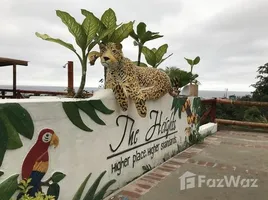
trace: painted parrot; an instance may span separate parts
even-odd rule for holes
[[[36,192],[41,191],[41,181],[48,169],[49,163],[49,157],[48,150],[49,146],[54,145],[55,149],[57,147],[59,143],[59,139],[58,137],[53,130],[47,128],[40,131],[37,141],[33,147],[31,148],[23,162],[21,174],[22,174],[22,179],[26,180],[30,178],[31,178],[31,182],[28,185],[33,187],[28,191],[28,195],[32,197],[34,197]],[[17,200],[19,200],[23,194],[20,193],[17,197]]]

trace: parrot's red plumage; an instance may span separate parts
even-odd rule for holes
[[[48,169],[49,158],[48,149],[50,145],[55,145],[53,146],[57,147],[59,143],[59,140],[57,136],[53,130],[47,128],[42,130],[39,134],[37,141],[35,144],[30,150],[24,160],[22,167],[21,176],[22,174],[22,179],[27,179],[31,178],[32,179],[29,185],[33,186],[33,187],[29,192],[30,196],[33,196],[40,188],[41,180],[47,171]]]

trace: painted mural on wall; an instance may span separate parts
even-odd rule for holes
[[[106,114],[108,115],[113,113],[114,111],[109,109],[105,106],[101,100],[89,100],[91,101],[87,101],[67,102],[63,102],[62,105],[65,112],[68,117],[73,124],[79,128],[85,131],[92,132],[93,130],[84,124],[84,123],[80,115],[79,110],[81,110],[85,112],[87,116],[91,118],[94,122],[100,125],[106,125],[104,121],[100,119],[96,112],[96,110],[100,111],[101,113]]]
[[[21,165],[20,173],[18,168],[18,174],[10,174],[10,176],[0,183],[0,192],[1,200],[10,200],[12,196],[14,200],[32,200],[36,197],[49,200],[60,200],[68,184],[63,180],[76,181],[77,189],[67,196],[69,199],[78,200],[99,200],[106,196],[112,188],[114,190],[132,180],[134,175],[138,176],[145,172],[149,171],[157,165],[181,151],[185,142],[193,143],[198,132],[199,127],[200,105],[200,98],[175,98],[168,96],[167,98],[172,98],[169,109],[158,106],[154,106],[149,110],[147,118],[142,121],[136,117],[123,112],[115,113],[115,109],[111,109],[106,106],[107,104],[100,100],[62,102],[59,110],[66,119],[63,123],[65,127],[55,125],[51,128],[43,128],[36,136],[36,141],[32,142],[31,149],[24,154],[24,159]],[[89,154],[88,160],[94,160],[87,167],[92,172],[83,180],[75,180],[76,177],[69,177],[67,172],[68,164],[63,166],[63,170],[54,172],[55,168],[51,169],[49,157],[54,153],[49,151],[50,146],[58,147],[60,138],[57,135],[58,130],[66,130],[66,135],[68,132],[67,126],[82,137],[87,136],[96,138],[100,136],[99,132],[103,131],[104,139],[107,132],[107,128],[100,129],[106,125],[106,120],[110,120],[109,125],[113,130],[108,133],[114,135],[108,138],[100,144],[96,144],[90,140],[84,141],[89,145],[81,153]],[[0,147],[1,155],[5,154],[6,150],[17,149],[23,146],[23,143],[18,136],[18,134],[31,140],[34,135],[34,120],[23,106],[18,104],[0,104],[0,134],[2,138],[6,138]],[[95,158],[94,153],[90,153],[95,151],[94,146],[107,152]],[[85,123],[82,118],[79,110],[83,111],[90,120]],[[100,174],[93,182],[90,178],[93,173],[95,175]],[[96,166],[98,162],[103,162],[101,169]],[[131,171],[135,172],[129,179],[127,176]],[[76,137],[72,130],[72,134],[66,137]],[[84,190],[89,183],[91,185],[87,191]],[[46,174],[51,174],[50,178],[44,178]],[[85,160],[81,160],[79,164],[84,165]],[[9,173],[0,171],[0,179],[3,173]],[[84,131],[93,133],[88,135]],[[99,112],[104,114],[101,118]],[[56,160],[52,161],[60,165]],[[102,167],[107,168],[104,172]],[[66,143],[66,138],[62,141]],[[64,150],[60,153],[64,155]],[[105,120],[101,119],[105,116]],[[116,182],[117,186],[113,186]]]

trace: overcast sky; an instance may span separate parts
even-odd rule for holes
[[[135,26],[142,21],[146,23],[149,30],[160,32],[164,37],[148,43],[148,47],[158,47],[166,42],[169,46],[168,53],[173,53],[173,57],[162,63],[161,68],[168,66],[175,66],[188,71],[189,67],[183,57],[193,58],[197,56],[201,56],[201,62],[194,68],[194,72],[199,73],[200,89],[211,90],[223,90],[227,88],[233,91],[251,91],[250,84],[256,82],[255,78],[257,67],[268,62],[268,27],[266,23],[268,16],[268,0],[163,0],[103,0],[99,1],[81,0],[25,0],[21,1],[15,0],[1,0],[0,9],[0,57],[7,57],[31,61],[27,67],[18,67],[18,85],[50,85],[67,86],[67,70],[62,67],[68,60],[74,61],[75,69],[75,85],[79,85],[80,81],[81,69],[77,58],[71,51],[55,43],[44,41],[35,36],[35,32],[46,33],[53,37],[60,38],[68,42],[74,42],[71,35],[66,27],[56,15],[55,10],[59,9],[68,12],[80,22],[84,19],[80,12],[81,8],[91,11],[98,17],[108,8],[112,8],[117,13],[118,23],[136,20]],[[88,66],[86,87],[95,87],[99,85],[99,81],[103,76],[103,68],[98,60],[95,66]],[[137,49],[133,45],[132,37],[123,42],[125,56],[133,60],[137,60]],[[0,68],[0,85],[12,84],[12,67]]]

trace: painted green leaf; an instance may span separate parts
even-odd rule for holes
[[[76,21],[69,13],[63,11],[57,10],[56,11],[57,16],[61,18],[62,22],[67,26],[69,31],[75,38],[77,45],[82,48],[80,49],[84,49],[86,48],[87,38],[85,33],[81,25],[77,22]]]
[[[74,52],[76,52],[76,51],[72,44],[62,41],[61,39],[53,38],[46,34],[41,34],[37,32],[36,31],[35,35],[40,38],[44,40],[57,43],[69,49]]]
[[[100,119],[96,113],[95,109],[94,108],[91,104],[86,101],[79,101],[77,102],[76,103],[77,107],[81,109],[83,111],[95,122],[100,125],[105,125],[105,123]]]
[[[29,139],[32,139],[34,132],[34,126],[33,121],[30,115],[27,110],[23,108],[20,104],[16,103],[12,103],[8,104],[5,104],[4,110],[4,114],[7,116],[9,121],[19,134],[20,134]]]
[[[85,179],[81,185],[80,186],[73,198],[72,200],[81,200],[81,197],[87,183],[91,175],[91,172]]]
[[[85,9],[81,9],[82,16],[83,14],[86,18],[88,15],[93,15],[93,13]]]
[[[90,100],[89,103],[97,110],[103,113],[104,114],[112,114],[114,111],[115,110],[111,110],[106,107],[101,100]]]
[[[84,200],[91,200],[93,199],[96,192],[97,188],[98,187],[100,182],[104,175],[105,175],[106,171],[105,171],[103,172],[102,172],[92,185],[89,189],[84,198]]]
[[[137,35],[141,38],[146,32],[146,24],[144,22],[140,22],[137,26]]]
[[[54,183],[50,185],[47,191],[47,195],[50,195],[55,197],[55,200],[57,200],[59,198],[60,190],[60,186],[56,183]]]
[[[5,174],[4,173],[3,171],[0,171],[0,177]]]
[[[101,18],[101,21],[108,29],[113,27],[116,26],[116,22],[117,20],[115,12],[110,8],[104,12]]]
[[[165,44],[161,46],[160,46],[156,52],[155,51],[156,59],[156,63],[159,63],[162,59],[164,55],[165,54],[166,54],[168,47],[168,46],[169,45]]]
[[[64,173],[60,172],[57,172],[53,173],[52,177],[52,181],[55,183],[57,183],[61,181],[66,175]]]
[[[62,105],[65,112],[67,116],[74,125],[85,131],[92,132],[93,130],[87,127],[82,120],[80,115],[79,110],[75,103],[76,102],[62,102]]]
[[[2,123],[4,122],[0,120],[0,166],[2,165],[5,153],[6,153],[8,141],[8,135],[6,127],[4,123]]]
[[[99,29],[99,22],[98,18],[95,17],[92,13],[88,13],[88,14],[85,20],[83,21],[82,26],[87,36],[87,41],[86,46],[88,46],[92,41],[96,35],[96,34]]]
[[[96,42],[98,42],[102,40],[103,42],[107,42],[108,41],[107,36],[113,33],[118,26],[114,26],[114,27],[107,29],[103,30],[100,34],[99,37],[98,37]],[[106,37],[106,41],[105,39]]]
[[[200,57],[198,56],[194,59],[193,64],[196,65],[200,62]]]
[[[94,198],[94,200],[101,200],[103,199],[105,194],[110,186],[116,182],[116,180],[114,179],[112,180],[111,180],[102,187],[99,191],[100,192],[97,192]]]
[[[110,39],[108,40],[112,42],[119,43],[121,42],[128,37],[130,33],[133,29],[133,23],[135,22],[131,22],[124,24],[119,27],[119,28],[114,31]]]
[[[10,177],[4,181],[0,184],[0,194],[1,200],[10,200],[10,199],[16,191],[18,186],[18,182],[17,181],[19,174],[15,174],[17,175],[14,175]]]
[[[0,120],[2,120],[7,132],[8,138],[7,149],[11,150],[13,149],[17,149],[23,146],[23,145],[18,133],[9,121],[7,117],[7,116],[4,115],[4,113],[0,113]]]
[[[138,36],[134,31],[134,29],[130,34],[130,35],[137,43],[139,41],[139,37]],[[135,43],[134,44],[135,46]]]
[[[156,64],[156,57],[153,51],[148,48],[144,46],[143,45],[142,52],[143,53],[148,64],[154,67]]]

